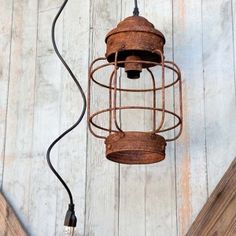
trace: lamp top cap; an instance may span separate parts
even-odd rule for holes
[[[107,43],[108,38],[112,35],[123,32],[142,32],[151,33],[162,38],[165,45],[165,38],[164,36],[159,30],[155,29],[154,25],[145,18],[141,16],[130,16],[126,18],[117,25],[117,27],[110,31],[106,36],[105,42]]]

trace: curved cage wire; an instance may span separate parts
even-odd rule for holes
[[[145,131],[146,133],[159,134],[163,134],[174,129],[173,136],[166,139],[167,142],[176,140],[181,135],[183,119],[182,102],[182,88],[181,73],[179,68],[174,62],[168,61],[164,61],[164,57],[162,52],[158,50],[155,51],[161,56],[161,62],[159,63],[151,61],[136,60],[122,61],[118,61],[118,52],[116,53],[114,62],[108,63],[106,58],[99,58],[94,60],[89,68],[88,101],[88,122],[91,133],[97,138],[106,139],[111,133],[124,133],[131,130],[123,130],[118,121],[119,112],[126,110],[127,111],[137,110],[152,111],[152,120],[146,121],[152,124],[152,131]],[[126,63],[140,63],[146,67],[145,69],[150,77],[152,86],[148,88],[143,88],[139,89],[135,88],[127,88],[124,86],[118,86],[118,75],[120,67]],[[130,93],[152,93],[152,106],[142,106],[132,105],[122,106],[118,104],[117,99],[118,95],[121,96],[123,92]],[[108,91],[109,96],[108,107],[99,109],[95,112],[91,112],[92,100],[91,102],[92,89],[94,84]],[[166,90],[173,87],[173,95],[175,104],[179,103],[179,107],[171,111],[166,108]],[[109,69],[111,71],[109,76],[102,81],[102,82],[95,78],[97,72]],[[108,114],[108,118],[105,124],[100,125],[98,121],[101,115],[106,113]],[[166,127],[164,124],[168,116],[172,116],[174,121],[173,124]],[[173,73],[173,79],[170,83],[166,81],[166,72],[169,71]],[[161,74],[160,78],[151,71],[153,67],[160,68]],[[158,106],[156,101],[157,93],[161,94],[161,104]],[[178,86],[178,95],[175,94],[174,87]],[[98,130],[105,132],[103,136],[98,132]],[[157,115],[161,116],[160,120],[157,119]]]

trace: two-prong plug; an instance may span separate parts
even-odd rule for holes
[[[75,216],[74,204],[69,204],[68,209],[66,214],[64,223],[65,229],[65,231],[66,235],[71,236],[75,235],[74,234],[75,229],[77,221],[76,214]]]

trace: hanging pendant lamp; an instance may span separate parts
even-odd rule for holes
[[[183,121],[182,108],[182,90],[181,73],[177,65],[173,62],[165,60],[164,52],[165,38],[163,34],[155,28],[153,24],[143,17],[139,16],[139,11],[136,0],[133,15],[120,22],[115,29],[111,30],[107,35],[105,39],[107,47],[105,57],[94,60],[89,68],[88,89],[88,123],[89,129],[94,136],[105,141],[107,159],[118,163],[127,164],[149,164],[161,161],[165,158],[165,151],[167,142],[175,141],[181,134]],[[53,46],[57,55],[73,79],[81,94],[83,101],[83,107],[80,115],[78,121],[56,139],[49,147],[46,155],[48,164],[50,168],[67,191],[70,201],[64,223],[66,230],[66,235],[74,235],[74,231],[77,221],[75,213],[73,197],[69,188],[65,182],[52,165],[50,158],[52,148],[67,134],[79,125],[85,114],[86,108],[86,97],[82,88],[79,82],[61,55],[56,44],[55,35],[55,28],[57,21],[68,1],[69,0],[65,0],[55,18],[52,25],[52,38]],[[151,112],[151,118],[142,121],[150,125],[152,129],[134,130],[131,129],[127,120],[133,111]],[[151,99],[150,104],[141,106],[135,103],[130,105],[127,94],[140,94]],[[152,85],[147,88],[143,86],[139,88],[127,86],[127,84],[138,83],[139,79],[143,79]],[[166,105],[170,99],[173,103],[173,109],[167,109]],[[105,90],[104,93],[96,93],[96,86]],[[102,104],[101,99],[107,101],[107,107],[98,107]],[[133,117],[132,122],[139,124],[138,115]],[[128,124],[126,129],[121,128],[124,123]],[[126,75],[118,78],[118,74]],[[95,101],[98,101],[94,107]]]
[[[177,65],[173,62],[164,60],[164,51],[165,37],[161,32],[154,28],[153,24],[143,17],[139,16],[138,9],[139,8],[135,7],[134,16],[129,17],[120,22],[117,27],[108,33],[105,40],[107,46],[106,57],[95,59],[92,63],[89,70],[88,118],[89,129],[95,137],[105,140],[106,150],[106,157],[112,161],[125,164],[149,164],[161,161],[165,158],[165,153],[166,143],[176,140],[180,136],[182,129],[182,93],[181,74]],[[134,123],[141,123],[137,118],[140,111],[152,113],[152,118],[143,122],[152,125],[151,130],[139,130],[134,131],[129,129],[130,117]],[[150,97],[152,101],[150,104],[141,106],[136,103],[130,104],[127,94],[139,94]],[[128,87],[129,80],[133,84],[134,79],[137,84],[144,71],[146,72],[143,79],[152,84],[150,88],[142,87],[138,89]],[[99,106],[99,102],[93,107],[94,101],[99,101],[100,94],[96,94],[96,88],[92,88],[95,85],[103,89],[102,97],[107,97],[108,102],[106,107]],[[166,106],[168,99],[175,97],[174,105],[179,104],[178,114],[174,109],[168,110]],[[122,77],[118,88],[118,74],[125,74],[127,75]],[[170,75],[173,80],[167,83],[166,75]],[[137,111],[137,116],[132,116],[133,109]],[[122,123],[127,124],[127,129],[122,129]],[[122,100],[122,105],[118,105],[118,95],[121,102]],[[170,120],[174,121],[174,125],[170,125]],[[170,133],[175,134],[170,138]],[[168,97],[165,95],[168,89]],[[93,89],[93,96],[90,95]],[[125,113],[122,117],[122,112]]]

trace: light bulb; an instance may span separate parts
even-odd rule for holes
[[[74,236],[75,234],[75,227],[73,227],[65,226],[64,231],[65,232],[65,236]]]

